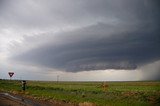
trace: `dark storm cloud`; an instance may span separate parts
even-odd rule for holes
[[[78,31],[71,32],[65,33],[65,36],[61,35],[58,36],[60,36],[64,39],[69,41],[59,40],[57,40],[64,43],[62,44],[57,45],[53,43],[51,43],[47,44],[20,55],[16,57],[17,60],[26,61],[30,63],[42,65],[49,67],[61,69],[65,69],[69,71],[93,70],[104,69],[134,69],[138,67],[136,66],[140,66],[153,61],[160,59],[160,38],[159,34],[158,29],[151,30],[147,31],[145,25],[144,27],[140,27],[134,30],[122,32],[121,31],[117,32],[112,35],[108,36],[105,36],[105,32],[107,33],[108,26],[104,24],[97,24],[97,25],[82,29]],[[77,39],[76,37],[82,35],[82,39],[81,37]],[[90,32],[91,30],[91,33],[87,33]],[[76,35],[78,36],[73,36]]]
[[[151,1],[141,0],[127,1],[129,0],[93,0],[95,1],[87,0],[77,0],[79,1],[71,0],[60,0],[62,1],[55,0],[49,1],[51,0],[44,0],[46,1],[40,0],[36,1],[32,0],[20,1],[22,0],[0,0],[1,4],[0,5],[0,15],[1,13],[0,20],[0,26],[5,27],[14,27],[38,29],[43,29],[53,27],[60,27],[70,25],[76,25],[88,23],[88,22],[93,21],[101,20],[106,21],[115,18],[119,19],[120,23],[122,21],[128,22],[133,21],[143,21],[144,17],[146,21],[151,21],[151,19],[156,18],[159,11],[157,11],[159,6],[159,4],[158,0]]]
[[[134,0],[135,1],[123,0],[119,0],[115,1],[111,0],[96,0],[91,2],[88,0],[84,2],[78,2],[78,4],[72,5],[69,3],[67,4],[62,4],[67,10],[58,12],[58,19],[62,20],[62,22],[72,23],[76,23],[77,20],[80,25],[80,22],[86,22],[90,20],[90,18],[93,19],[101,18],[101,22],[97,22],[92,25],[80,28],[73,31],[63,32],[52,36],[48,43],[42,45],[13,57],[12,59],[26,63],[38,65],[70,71],[75,72],[85,70],[90,70],[113,69],[135,69],[140,66],[144,65],[148,63],[156,61],[160,59],[160,35],[159,28],[160,24],[159,19],[160,19],[159,6],[160,5],[158,1]],[[112,19],[116,19],[116,23],[109,23]],[[65,7],[71,6],[71,8],[67,8]],[[64,18],[62,19],[62,15]]]

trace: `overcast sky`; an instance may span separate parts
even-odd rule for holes
[[[60,80],[69,81],[119,81],[132,80],[130,81],[139,80],[160,80],[160,19],[160,4],[159,0],[22,0],[0,0],[0,78],[9,78],[8,74],[9,70],[15,72],[14,79],[43,80],[56,80],[58,74],[60,76]]]

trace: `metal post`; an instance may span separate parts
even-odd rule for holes
[[[26,87],[26,81],[24,79],[22,82],[22,90],[25,91]]]

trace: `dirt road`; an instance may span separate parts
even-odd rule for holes
[[[8,93],[0,92],[0,106],[71,106],[68,104],[62,103],[58,103],[43,101],[38,101],[31,99],[22,97],[22,96],[10,94]]]
[[[31,106],[29,105],[28,105],[16,100],[14,100],[6,96],[2,95],[0,95],[0,106]]]

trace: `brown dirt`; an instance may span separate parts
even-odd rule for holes
[[[20,103],[22,102],[15,101],[6,97],[2,96],[0,96],[0,106],[29,106],[31,105],[27,105]]]
[[[1,92],[0,97],[0,106],[77,106],[72,104],[67,103],[52,101],[40,100],[32,99],[34,98],[21,97],[24,99],[20,100],[17,100],[10,97],[6,95],[3,95],[1,91],[0,94]],[[14,94],[10,94],[13,96],[21,96],[16,94]],[[25,102],[26,100],[28,101],[32,101],[29,103]]]

